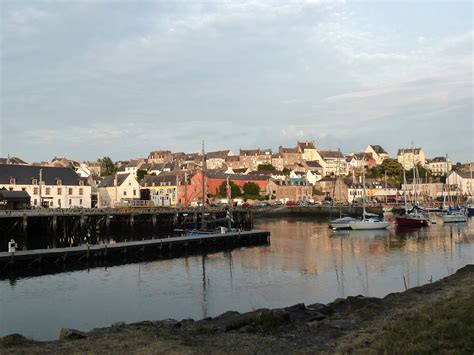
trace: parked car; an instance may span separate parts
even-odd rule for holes
[[[289,200],[291,201],[287,201],[286,204],[288,206],[297,206],[298,204],[297,202],[293,201]]]
[[[279,206],[283,205],[283,202],[281,201],[276,201],[272,204],[275,206]]]
[[[256,203],[255,206],[258,207],[267,207],[271,205],[268,202],[264,201],[260,201]]]

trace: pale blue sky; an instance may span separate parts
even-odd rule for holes
[[[473,6],[471,1],[407,1],[399,2],[303,1],[243,2],[221,1],[208,2],[62,1],[5,1],[1,1],[1,101],[0,156],[15,155],[28,161],[49,160],[54,156],[65,156],[72,159],[92,160],[105,155],[118,159],[146,156],[150,150],[198,151],[204,138],[208,150],[268,147],[293,146],[297,140],[315,140],[318,148],[342,149],[345,153],[364,150],[368,143],[381,145],[393,156],[399,147],[423,146],[428,157],[449,154],[454,161],[473,160]]]

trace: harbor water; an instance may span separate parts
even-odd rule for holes
[[[37,341],[57,339],[60,329],[64,327],[88,331],[94,328],[108,326],[115,322],[136,322],[144,320],[199,318],[217,315],[229,310],[244,312],[260,308],[284,307],[299,303],[327,303],[339,297],[359,295],[382,297],[390,293],[421,285],[448,276],[464,265],[474,262],[474,221],[471,217],[468,223],[444,224],[440,220],[426,228],[411,230],[400,230],[392,225],[388,230],[370,231],[331,231],[325,222],[308,219],[261,219],[256,221],[255,228],[271,231],[271,245],[163,260],[20,278],[0,279],[0,336],[18,332]]]

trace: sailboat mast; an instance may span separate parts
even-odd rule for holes
[[[202,197],[201,212],[202,210],[201,217],[201,228],[203,228],[204,224],[204,220],[205,200],[205,195],[206,197],[205,188],[205,176],[204,172],[205,168],[205,158],[204,143],[204,139],[202,142],[202,170],[201,168],[202,174]]]

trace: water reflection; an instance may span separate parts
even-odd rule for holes
[[[12,284],[7,280],[0,281],[0,336],[15,332],[41,340],[57,338],[60,327],[68,327],[86,330],[120,321],[131,322],[149,319],[178,318],[200,318],[217,315],[228,310],[247,311],[262,307],[280,307],[298,303],[328,302],[336,298],[360,294],[379,297],[397,291],[423,284],[450,274],[464,265],[474,261],[474,223],[454,225],[437,224],[423,229],[411,230],[341,231],[333,232],[323,223],[306,220],[261,220],[256,228],[271,230],[271,245],[165,260],[100,268],[20,279]]]

